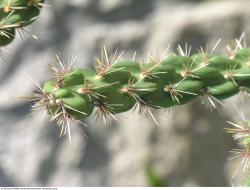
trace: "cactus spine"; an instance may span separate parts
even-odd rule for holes
[[[5,46],[11,43],[15,38],[17,29],[21,29],[26,26],[31,24],[32,22],[36,20],[39,14],[40,14],[41,8],[44,4],[44,0],[1,0],[0,3],[0,47]]]
[[[238,166],[236,171],[234,175],[238,174],[240,169],[242,170],[243,174],[247,174],[248,171],[249,173],[250,163],[249,165],[250,153],[250,121],[248,120],[247,120],[242,111],[241,111],[236,107],[237,110],[240,116],[240,121],[237,121],[236,123],[229,121],[227,122],[233,126],[233,128],[226,128],[227,132],[232,134],[233,138],[237,141],[240,147],[240,149],[234,149],[231,151],[232,155],[232,158],[236,159],[240,158],[241,159],[240,166]],[[249,175],[247,176],[243,176],[247,178],[246,185],[249,186]]]

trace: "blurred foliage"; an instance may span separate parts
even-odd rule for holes
[[[250,187],[250,178],[249,176],[245,182],[244,186],[246,187]]]

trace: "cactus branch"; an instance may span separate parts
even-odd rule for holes
[[[68,120],[79,121],[87,117],[92,114],[95,109],[97,117],[107,123],[109,119],[115,119],[115,114],[128,111],[134,107],[139,107],[140,113],[147,113],[157,122],[153,115],[151,110],[169,108],[187,103],[201,96],[203,103],[210,104],[210,108],[216,108],[218,104],[223,105],[222,100],[243,91],[248,94],[250,90],[250,49],[241,46],[234,49],[229,58],[224,56],[214,54],[210,54],[202,50],[195,54],[190,55],[190,50],[184,51],[179,47],[180,55],[172,54],[163,59],[155,58],[150,59],[147,63],[139,63],[134,61],[122,60],[121,55],[117,55],[117,52],[109,57],[105,48],[102,53],[100,59],[96,59],[95,71],[89,68],[71,69],[72,64],[64,65],[57,56],[56,64],[51,65],[50,69],[53,76],[53,80],[45,82],[37,94],[33,94],[27,99],[32,100],[37,99],[34,109],[35,111],[44,109],[64,130]]]
[[[0,3],[0,47],[5,46],[9,44],[15,39],[16,33],[17,30],[22,29],[28,25],[29,25],[37,19],[40,13],[42,7],[45,6],[44,1],[45,0],[1,0]]]

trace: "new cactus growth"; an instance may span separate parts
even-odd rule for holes
[[[44,0],[1,0],[0,3],[0,47],[5,46],[11,43],[15,38],[17,29],[21,29],[26,26],[31,24],[32,22],[36,20],[39,14],[40,14],[41,8],[44,4]]]

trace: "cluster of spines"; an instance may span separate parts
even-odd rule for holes
[[[237,167],[234,174],[233,173],[233,177],[237,175],[242,171],[243,175],[243,178],[247,177],[248,178],[249,176],[244,174],[248,174],[250,167],[250,121],[246,119],[246,118],[242,111],[240,110],[235,106],[240,116],[240,119],[235,122],[229,121],[228,122],[229,124],[233,126],[233,128],[226,128],[226,131],[231,134],[232,134],[233,138],[237,141],[240,147],[240,148],[231,150],[231,155],[232,153],[231,159],[241,159],[240,163]]]
[[[5,46],[9,44],[15,39],[16,33],[17,30],[22,29],[26,26],[29,25],[38,18],[39,15],[42,7],[44,6],[44,0],[1,0],[0,3],[0,47]]]

